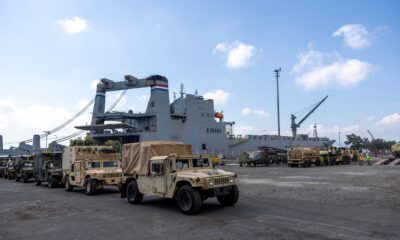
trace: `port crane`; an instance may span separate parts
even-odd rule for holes
[[[296,116],[293,114],[291,114],[291,122],[292,136],[294,140],[296,138],[297,130],[306,119],[328,98],[328,95],[321,100],[321,101],[317,103],[315,107],[310,111],[297,123],[296,122]]]
[[[371,140],[374,141],[375,139],[371,132],[368,130],[367,131],[371,137]]]

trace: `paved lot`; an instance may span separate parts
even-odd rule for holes
[[[185,216],[176,209],[173,201],[146,197],[142,205],[131,205],[124,199],[120,199],[116,188],[110,188],[95,196],[88,197],[80,190],[69,193],[61,189],[49,189],[44,186],[38,187],[31,183],[25,184],[0,178],[0,240],[9,239],[114,239],[269,239],[400,239],[400,166],[353,166],[342,166],[294,169],[281,166],[249,168],[234,166],[224,166],[225,170],[238,172],[242,178],[239,187],[241,195],[238,204],[233,207],[221,207],[215,199],[205,201],[201,212],[195,216]]]

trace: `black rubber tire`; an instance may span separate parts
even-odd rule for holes
[[[48,188],[56,188],[57,186],[57,180],[54,176],[50,175],[49,177],[48,175],[48,179],[47,182]]]
[[[35,185],[37,186],[41,186],[41,181],[39,181],[38,176],[35,176]]]
[[[86,195],[92,195],[96,194],[97,190],[97,181],[92,179],[87,179],[86,182],[85,187],[85,191]]]
[[[28,183],[29,179],[29,176],[25,173],[23,173],[23,181],[24,183]]]
[[[140,192],[136,180],[135,182],[134,180],[129,182],[126,188],[126,194],[128,202],[132,204],[139,204],[142,202],[143,198],[143,194],[141,193]]]
[[[231,206],[235,204],[238,200],[239,196],[239,191],[236,185],[234,185],[233,187],[232,185],[232,190],[230,194],[229,195],[219,196],[218,195],[217,199],[221,205],[226,206]]]
[[[15,176],[15,181],[18,182],[20,181],[20,178],[17,176]],[[11,178],[10,177],[10,179],[11,179]]]
[[[176,196],[176,200],[178,207],[181,211],[183,213],[188,215],[192,215],[197,213],[201,210],[202,201],[200,192],[196,189],[189,185],[184,185],[179,188],[179,189]]]
[[[70,183],[68,178],[69,178],[68,176],[67,179],[65,181],[65,186],[64,187],[65,191],[70,192],[73,190],[73,187]]]

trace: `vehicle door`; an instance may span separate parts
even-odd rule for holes
[[[166,193],[167,180],[166,177],[165,170],[166,172],[165,160],[153,160],[151,161],[150,162],[150,170],[151,176],[153,181],[152,192],[157,193],[162,193],[162,194]]]
[[[82,181],[82,162],[75,162],[74,164],[75,182],[77,183],[81,183]]]

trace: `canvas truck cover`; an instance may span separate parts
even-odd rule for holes
[[[171,154],[184,155],[192,155],[192,148],[190,144],[185,144],[181,142],[169,141],[146,141],[148,142],[143,142],[127,144],[124,144],[122,148],[122,170],[124,174],[131,174],[148,175],[149,171],[149,161],[152,157],[157,156],[166,156]]]

